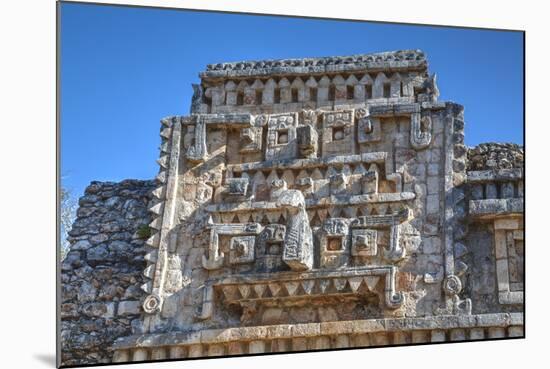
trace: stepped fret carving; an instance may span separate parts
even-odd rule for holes
[[[301,304],[304,299],[327,298],[339,296],[344,299],[359,295],[374,293],[382,296],[385,306],[389,309],[398,309],[402,304],[404,299],[402,292],[396,290],[395,283],[397,267],[364,267],[348,269],[337,272],[333,271],[319,271],[303,272],[299,274],[288,272],[273,276],[262,274],[242,276],[232,276],[207,281],[203,294],[202,306],[197,316],[198,319],[209,319],[213,313],[213,307],[218,304],[214,302],[214,289],[220,289],[226,304],[239,304],[243,309],[243,316],[253,315],[260,304],[267,304],[272,305],[278,302],[286,305]],[[383,285],[379,285],[381,277],[384,281]]]
[[[219,250],[219,236],[222,235],[237,236],[256,235],[260,233],[263,227],[258,223],[236,224],[217,224],[209,223],[210,233],[210,239],[208,253],[207,257],[203,255],[202,264],[205,269],[212,270],[221,268],[224,262],[224,253]],[[248,255],[244,257],[246,261],[251,258],[253,259],[253,243],[249,237],[246,242],[246,247],[248,251]],[[241,238],[241,244],[243,239]]]
[[[176,195],[178,183],[178,167],[180,151],[181,121],[178,117],[174,117],[168,120],[164,120],[163,125],[168,125],[170,130],[168,135],[165,128],[161,132],[161,138],[165,149],[160,150],[169,153],[169,161],[161,163],[161,173],[164,173],[161,192],[165,194],[165,201],[161,201],[149,209],[157,218],[153,220],[155,227],[158,231],[145,243],[149,246],[156,248],[156,252],[150,254],[149,261],[151,264],[147,266],[144,272],[145,277],[151,279],[150,283],[146,282],[141,288],[149,294],[145,299],[142,305],[144,311],[149,314],[159,312],[162,308],[167,265],[168,261],[169,245],[171,241],[169,232],[173,225],[176,202]]]

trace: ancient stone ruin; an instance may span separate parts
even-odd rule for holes
[[[464,144],[463,106],[439,101],[435,75],[429,75],[425,54],[417,49],[355,56],[228,63],[208,65],[195,89],[190,116],[172,116],[161,121],[160,172],[154,181],[125,181],[119,184],[93,182],[80,202],[78,217],[70,234],[72,249],[62,264],[62,360],[65,365],[281,352],[433,342],[474,340],[523,336],[523,277],[524,221],[523,148],[511,145],[485,144],[470,150]]]

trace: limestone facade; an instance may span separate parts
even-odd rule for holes
[[[72,235],[73,248],[63,265],[63,285],[87,284],[100,267],[93,259],[102,244],[106,251],[100,254],[101,263],[143,265],[142,275],[131,278],[132,286],[140,285],[141,292],[126,296],[128,285],[115,270],[113,288],[121,292],[102,299],[100,280],[90,302],[79,301],[80,293],[63,295],[62,311],[69,311],[62,321],[69,363],[115,362],[292,351],[523,336],[523,303],[524,299],[523,150],[509,146],[487,145],[468,150],[464,143],[464,107],[450,102],[440,102],[435,75],[429,75],[425,54],[417,49],[346,57],[210,64],[195,87],[190,116],[172,116],[161,120],[160,171],[154,182],[143,182],[140,207],[148,201],[149,214],[140,213],[123,237],[134,250],[131,258],[118,255],[112,234],[96,243],[94,229],[116,219],[86,220],[109,207],[109,196],[91,211],[83,201]],[[123,329],[74,355],[69,352],[87,318]],[[101,314],[86,315],[85,303],[99,303]],[[152,233],[143,245],[139,233]],[[124,204],[117,215],[127,217]],[[138,227],[146,220],[150,228]]]

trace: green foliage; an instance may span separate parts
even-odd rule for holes
[[[137,234],[139,238],[140,239],[145,240],[151,237],[151,228],[147,225],[146,224],[139,226],[139,228],[137,230]]]

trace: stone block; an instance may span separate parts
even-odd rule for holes
[[[308,348],[307,342],[307,338],[302,338],[293,338],[292,341],[292,350],[295,351],[306,351]]]
[[[485,338],[485,332],[483,328],[472,328],[469,332],[469,339],[472,340],[481,340]]]
[[[442,342],[446,341],[446,336],[445,331],[441,330],[432,330],[431,333],[431,342]]]
[[[439,163],[432,163],[428,165],[428,169],[427,172],[428,176],[439,176],[440,174],[440,167]]]
[[[92,302],[82,305],[80,309],[81,313],[89,317],[94,318],[112,318],[114,314],[114,305],[111,301],[111,303]]]
[[[430,342],[430,335],[428,331],[412,331],[411,334],[411,342],[414,343],[423,343]]]
[[[89,249],[92,245],[91,242],[85,239],[84,240],[80,240],[75,243],[71,246],[71,250],[77,251],[84,250],[84,251]]]
[[[352,339],[353,345],[353,347],[366,347],[370,346],[370,338],[368,334],[356,334],[358,335],[354,335]]]
[[[466,340],[466,334],[464,330],[465,329],[452,329],[450,332],[449,337],[451,341],[462,341]]]
[[[117,315],[122,316],[132,315],[139,314],[142,312],[141,304],[140,301],[120,301],[118,304],[117,311]]]
[[[264,353],[266,350],[265,346],[265,342],[260,340],[255,340],[257,341],[251,341],[249,344],[249,348],[248,353],[253,354],[260,353]]]
[[[320,337],[316,337],[308,338],[308,350],[320,350],[327,349],[331,348],[331,341],[329,337],[326,337],[322,336]]]
[[[113,363],[117,363],[126,362],[130,361],[130,352],[127,350],[116,350],[113,355]]]
[[[224,345],[220,344],[213,344],[208,346],[207,355],[207,356],[211,357],[218,356],[224,356],[225,354],[225,349]]]
[[[374,333],[370,335],[372,345],[375,346],[385,346],[389,344],[390,344],[389,338],[386,333]]]
[[[494,223],[495,230],[514,230],[519,228],[520,227],[520,223],[518,219],[516,218],[512,218],[506,219],[496,219]]]
[[[290,350],[290,345],[291,341],[290,340],[280,339],[275,339],[271,341],[271,352],[286,352]]]
[[[506,333],[504,328],[500,327],[491,327],[486,331],[488,331],[487,338],[493,339],[496,338],[504,338],[506,337]]]
[[[182,346],[174,346],[169,348],[169,358],[172,359],[182,359],[187,357],[186,352],[186,348]]]
[[[227,349],[228,355],[240,355],[244,353],[243,344],[242,342],[230,342],[228,343],[228,347]]]
[[[524,335],[524,330],[523,326],[512,326],[508,328],[508,337],[523,337]]]
[[[132,361],[137,362],[148,360],[149,356],[149,352],[146,349],[140,348],[133,350]]]
[[[153,348],[151,351],[151,360],[163,360],[167,358],[167,352],[165,348],[163,347],[159,347],[157,348]]]
[[[203,346],[199,344],[194,344],[196,345],[190,345],[188,348],[188,357],[191,358],[202,357],[203,355]]]
[[[427,191],[428,195],[434,194],[438,194],[440,190],[440,177],[435,176],[431,176],[427,178]]]
[[[102,262],[109,261],[111,258],[111,254],[110,256],[109,250],[106,244],[102,244],[89,249],[88,249],[86,253],[86,257],[88,261],[91,265],[96,265]]]
[[[346,348],[350,347],[350,339],[348,335],[339,335],[335,337],[333,347],[336,348]]]
[[[440,202],[439,195],[428,195],[426,199],[426,213],[429,214],[436,214],[440,212]]]

